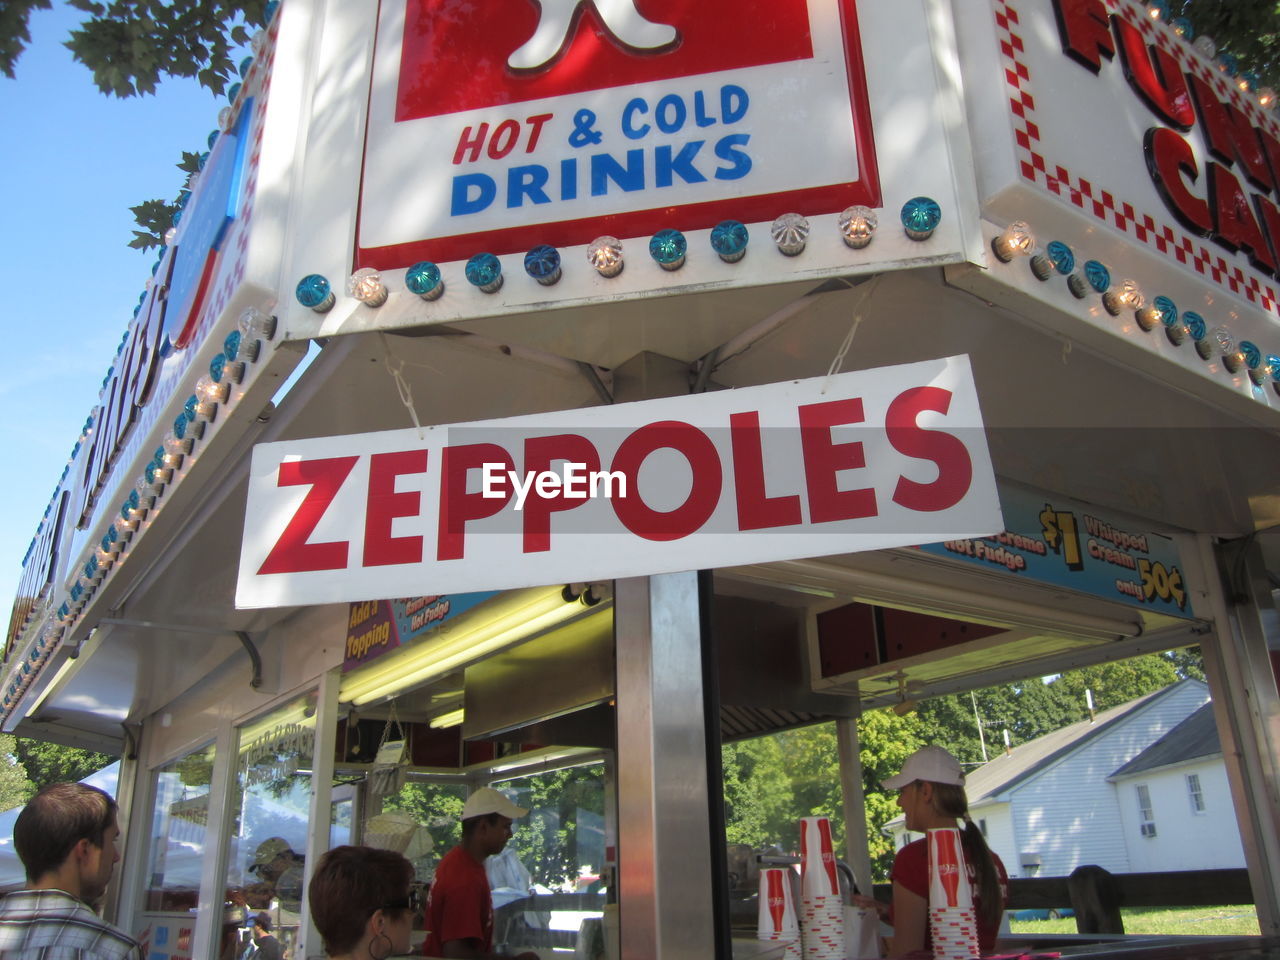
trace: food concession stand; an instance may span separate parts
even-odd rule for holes
[[[846,823],[863,820],[855,718],[870,709],[1195,643],[1202,646],[1262,933],[1280,935],[1280,724],[1273,589],[1280,504],[1280,126],[1268,100],[1176,25],[1131,0],[777,1],[749,12],[729,0],[459,5],[420,0],[284,0],[256,41],[206,158],[28,553],[6,647],[0,710],[4,731],[122,753],[123,865],[107,913],[164,959],[234,953],[234,908],[270,911],[294,957],[321,954],[303,896],[308,872],[329,845],[390,836],[423,854],[424,837],[383,812],[408,781],[451,795],[553,769],[589,770],[596,845],[580,866],[606,888],[572,946],[585,956],[730,956],[719,785],[719,743],[825,719],[838,725]],[[863,890],[871,877],[861,829],[844,854]]]

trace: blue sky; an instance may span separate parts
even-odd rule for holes
[[[128,207],[154,197],[173,198],[185,177],[175,166],[184,150],[202,150],[223,103],[192,81],[165,80],[155,96],[119,100],[99,94],[86,67],[74,62],[62,43],[82,14],[56,1],[52,11],[34,11],[31,22],[32,42],[18,65],[16,80],[0,77],[0,121],[8,132],[0,157],[3,229],[0,233],[0,286],[8,292],[6,313],[0,323],[8,362],[0,383],[0,447],[6,462],[0,470],[0,500],[5,506],[9,535],[0,540],[0,593],[6,629],[22,560],[84,422],[97,401],[101,385],[156,256],[127,248],[134,223]]]

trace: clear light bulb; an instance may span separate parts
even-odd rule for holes
[[[1195,38],[1192,44],[1194,49],[1207,59],[1211,59],[1216,55],[1217,49],[1216,43],[1213,39],[1206,35],[1202,35]]]
[[[1268,87],[1263,87],[1257,91],[1257,99],[1258,105],[1264,109],[1271,109],[1277,104],[1277,95],[1275,89]]]
[[[1112,315],[1119,316],[1124,310],[1139,310],[1144,306],[1145,299],[1140,288],[1136,282],[1130,279],[1121,281],[1103,295],[1104,305]]]
[[[771,227],[771,236],[781,254],[788,256],[797,256],[805,249],[810,231],[809,220],[798,213],[785,213],[776,218]]]
[[[587,252],[587,259],[594,269],[604,278],[613,278],[621,273],[624,266],[623,249],[621,241],[615,237],[606,235],[597,238],[588,245]]]
[[[350,296],[370,307],[378,307],[385,303],[388,297],[388,291],[376,269],[369,267],[365,267],[355,271],[347,281],[347,291]]]
[[[203,375],[196,381],[195,394],[201,400],[199,405],[225,403],[229,394],[229,385],[214,380],[211,376]]]
[[[872,241],[878,225],[878,220],[874,210],[862,205],[855,205],[847,208],[840,213],[837,220],[837,227],[845,244],[854,249],[864,248]]]
[[[1030,255],[1035,248],[1035,238],[1028,224],[1021,220],[1015,220],[1008,225],[1003,232],[993,239],[992,246],[995,255],[1003,262],[1009,262],[1017,256]]]
[[[274,338],[277,327],[277,321],[275,317],[256,308],[250,307],[243,312],[238,320],[237,327],[245,340],[257,339],[270,340]],[[332,293],[327,294],[332,300]]]

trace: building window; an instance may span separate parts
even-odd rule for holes
[[[1140,817],[1140,832],[1143,837],[1152,838],[1156,836],[1156,827],[1153,821],[1153,810],[1149,790],[1146,784],[1135,785]]]
[[[1202,790],[1198,774],[1190,774],[1186,776],[1187,788],[1192,812],[1196,814],[1200,814],[1205,812],[1205,804]]]

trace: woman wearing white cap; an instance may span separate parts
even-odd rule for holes
[[[979,827],[970,819],[961,765],[948,751],[938,746],[925,746],[910,756],[899,774],[882,782],[885,788],[899,791],[897,801],[904,814],[906,830],[921,833],[934,829],[957,828],[963,819],[961,834],[963,851],[974,899],[980,950],[993,950],[1003,911],[1007,878],[1002,862],[990,851]],[[887,956],[894,957],[929,948],[928,897],[929,888],[927,839],[909,843],[896,853],[891,875],[893,900],[887,917],[894,930]]]

